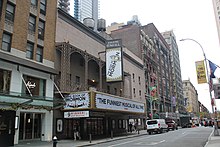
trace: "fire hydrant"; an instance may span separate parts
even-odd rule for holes
[[[57,138],[55,135],[53,138],[53,147],[56,147],[57,143],[58,143]]]

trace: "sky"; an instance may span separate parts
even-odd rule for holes
[[[154,23],[154,24],[160,32],[168,31],[173,30],[175,35],[179,50],[180,62],[182,76],[182,80],[186,80],[190,79],[191,82],[195,87],[198,92],[198,98],[200,102],[208,108],[210,112],[212,111],[211,106],[210,96],[208,88],[208,84],[197,84],[195,62],[198,61],[203,60],[204,58],[201,47],[194,42],[189,40],[183,41],[178,40],[185,38],[190,38],[195,40],[200,43],[203,48],[207,58],[217,65],[220,65],[220,48],[218,38],[216,25],[214,15],[212,0],[134,0],[136,1],[128,0],[100,0],[100,18],[106,19],[106,26],[108,26],[114,22],[123,23],[127,24],[127,21],[131,20],[133,15],[137,15],[142,25],[146,25],[149,23]],[[217,69],[215,73],[216,77],[220,77],[220,69]],[[216,100],[217,109],[220,110],[220,100]]]

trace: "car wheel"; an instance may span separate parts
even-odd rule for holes
[[[150,136],[152,133],[152,132],[148,132]]]

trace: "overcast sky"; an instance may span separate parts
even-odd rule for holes
[[[195,62],[204,59],[202,51],[199,45],[192,41],[179,41],[180,39],[185,38],[191,38],[199,42],[202,46],[205,52],[207,58],[216,64],[220,66],[220,49],[214,15],[212,0],[137,0],[133,1],[129,0],[100,0],[100,18],[106,19],[106,26],[110,25],[112,22],[125,23],[131,19],[133,15],[137,15],[142,25],[145,25],[149,23],[153,23],[161,33],[162,32],[172,30],[174,31],[179,49],[182,78],[184,80],[190,79],[190,80],[197,90],[199,95],[199,99],[211,112],[211,106],[209,93],[208,88],[208,84],[197,84]],[[216,100],[218,110],[220,110],[220,100]],[[216,76],[220,77],[220,68],[216,72]]]

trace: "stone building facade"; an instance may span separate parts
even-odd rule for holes
[[[88,139],[89,133],[95,138],[112,135],[110,133],[117,134],[126,133],[129,123],[138,123],[140,129],[144,127],[146,116],[146,104],[144,95],[143,78],[144,80],[143,64],[142,60],[134,54],[122,46],[118,47],[122,49],[123,80],[116,82],[106,82],[106,43],[112,40],[107,40],[97,33],[71,16],[60,9],[58,9],[58,14],[56,28],[56,57],[55,68],[60,73],[56,76],[55,81],[60,90],[55,93],[59,100],[55,104],[57,108],[54,113],[54,133],[60,138],[73,138],[73,130],[74,126],[78,126],[82,139]],[[61,125],[61,130],[56,128]]]

